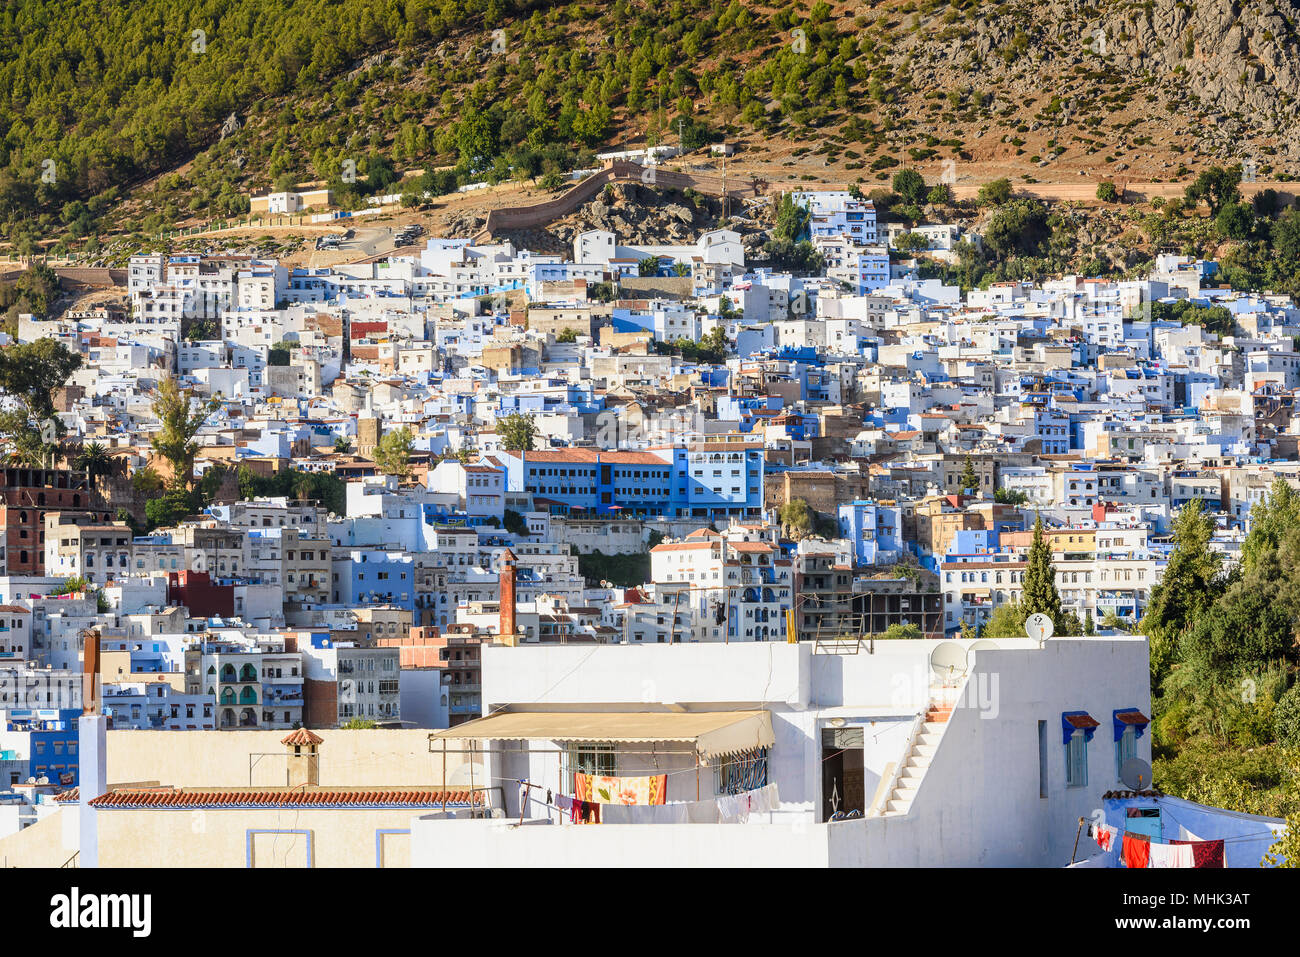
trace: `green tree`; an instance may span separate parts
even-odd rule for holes
[[[980,486],[979,478],[974,468],[972,460],[968,454],[964,460],[964,467],[959,480],[959,488],[968,492],[978,493]]]
[[[913,168],[906,168],[893,175],[891,183],[892,188],[908,205],[915,205],[923,202],[927,191],[927,186],[921,174]]]
[[[794,499],[781,506],[778,512],[778,517],[785,532],[792,538],[798,540],[813,534],[816,524],[816,514],[805,499]]]
[[[933,206],[939,206],[944,207],[952,205],[953,201],[953,194],[950,185],[943,183],[935,185],[930,189],[926,199],[927,203]]]
[[[1201,202],[1205,202],[1209,208],[1211,216],[1217,216],[1226,204],[1240,202],[1240,192],[1238,188],[1242,174],[1242,166],[1237,164],[1229,167],[1213,166],[1199,174],[1196,180],[1185,189],[1185,199],[1189,207],[1193,208]]]
[[[97,479],[110,475],[113,469],[113,459],[109,454],[107,447],[98,442],[91,442],[83,445],[75,460],[76,467],[86,472],[88,484],[92,492],[96,489]]]
[[[988,247],[1002,259],[1016,254],[1028,256],[1040,255],[1051,234],[1046,207],[1039,200],[1021,199],[1001,205],[993,214],[985,231],[985,241]]]
[[[1001,206],[1010,200],[1012,193],[1012,187],[1009,179],[1001,178],[984,184],[978,191],[976,203],[979,207],[994,206]]]
[[[1250,530],[1242,544],[1241,555],[1243,570],[1249,572],[1255,568],[1263,556],[1279,547],[1284,537],[1292,530],[1300,527],[1300,496],[1283,477],[1276,477],[1270,486],[1267,496],[1256,502],[1249,512],[1249,524]]]
[[[1215,216],[1214,222],[1216,231],[1225,238],[1239,241],[1249,238],[1253,231],[1255,224],[1255,216],[1251,205],[1243,202],[1231,202],[1224,205]]]
[[[811,215],[808,208],[795,202],[792,193],[783,193],[778,202],[775,227],[772,234],[774,238],[795,242],[806,237]]]
[[[527,451],[532,450],[537,434],[537,427],[532,416],[521,413],[512,413],[499,419],[496,424],[496,430],[502,441],[503,448],[508,451]]]
[[[334,439],[333,447],[335,452],[341,454],[346,454],[351,452],[352,448],[351,440],[346,436],[339,435]]]
[[[194,458],[199,448],[193,438],[220,404],[214,399],[204,402],[196,399],[191,389],[181,389],[175,377],[167,376],[160,381],[153,394],[152,413],[160,421],[160,427],[151,438],[151,445],[155,452],[170,464],[172,471],[171,486],[186,487],[190,482]]]
[[[1060,597],[1055,582],[1055,571],[1051,557],[1051,549],[1044,537],[1041,515],[1035,521],[1032,541],[1027,557],[1023,580],[1022,598],[1020,604],[1026,618],[1030,615],[1040,613],[1048,615],[1052,620],[1057,633],[1062,633],[1063,617]]]
[[[1219,581],[1221,558],[1208,547],[1215,527],[1201,500],[1195,499],[1182,506],[1174,520],[1172,531],[1173,545],[1161,581],[1151,589],[1149,601],[1138,630],[1149,639],[1153,685],[1157,688],[1173,662],[1178,640],[1206,611],[1223,590]]]
[[[577,339],[577,334],[576,330],[570,327],[565,327],[556,337],[557,343],[575,343]]]
[[[916,624],[907,624],[895,623],[888,626],[884,632],[874,637],[884,640],[913,640],[922,639],[926,636]]]
[[[1109,180],[1104,180],[1099,183],[1096,193],[1097,199],[1107,203],[1116,203],[1120,200],[1119,192],[1114,182]]]
[[[1026,637],[1024,624],[1028,614],[1019,602],[1007,602],[996,607],[980,632],[980,637],[991,639]]]
[[[51,465],[57,453],[57,438],[66,430],[54,413],[53,394],[82,363],[82,357],[53,339],[43,338],[29,344],[16,344],[0,349],[0,390],[16,401],[17,407],[0,413],[0,438],[6,439],[17,459],[33,466]]]
[[[653,277],[658,275],[660,264],[659,258],[655,256],[648,256],[638,261],[638,275],[641,277]]]
[[[410,475],[410,458],[414,443],[414,436],[407,427],[390,430],[381,437],[374,450],[373,457],[377,467],[383,473],[404,480]]]
[[[526,536],[529,534],[525,517],[520,513],[511,509],[505,509],[503,516],[503,525],[506,531],[519,536]]]
[[[198,490],[192,491],[179,484],[173,484],[164,490],[160,497],[150,499],[145,506],[146,517],[151,529],[161,527],[170,528],[175,526],[185,518],[202,510],[202,504]]]
[[[1022,490],[1009,489],[1005,487],[1001,487],[995,490],[994,499],[996,503],[1020,506],[1029,503],[1028,495]]]

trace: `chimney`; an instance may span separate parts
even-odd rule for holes
[[[516,555],[507,547],[500,556],[501,566],[499,584],[499,641],[503,644],[514,645],[516,640]]]
[[[319,745],[324,742],[321,737],[304,728],[299,728],[281,740],[287,749],[287,785],[291,787],[306,786],[319,786]]]

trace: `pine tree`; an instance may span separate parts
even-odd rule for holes
[[[1052,564],[1050,547],[1044,539],[1041,515],[1035,521],[1033,540],[1027,558],[1023,581],[1023,594],[1020,604],[1026,618],[1031,614],[1042,613],[1050,616],[1059,633],[1063,620],[1060,596],[1055,583],[1055,570]]]
[[[964,491],[968,490],[978,492],[980,483],[974,468],[973,463],[968,454],[965,459],[963,472],[960,477],[959,484],[960,489]]]

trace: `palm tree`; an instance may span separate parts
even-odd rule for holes
[[[78,468],[86,472],[89,487],[92,492],[96,490],[96,480],[100,477],[106,477],[112,473],[114,464],[106,446],[98,442],[91,442],[82,446],[75,459],[75,463]]]

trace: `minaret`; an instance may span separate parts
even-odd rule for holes
[[[83,632],[83,712],[78,721],[79,835],[79,867],[94,868],[98,866],[97,811],[89,803],[106,792],[106,720],[100,705],[101,682],[99,673],[100,635],[97,629],[88,629]]]
[[[516,645],[516,555],[507,547],[500,556],[501,567],[499,582],[499,635],[498,640],[501,644]]]

